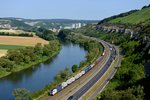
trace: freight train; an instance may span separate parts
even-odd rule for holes
[[[83,69],[85,70],[83,70],[79,73],[72,77],[66,81],[62,83],[56,87],[51,90],[50,90],[49,94],[52,96],[59,92],[69,85],[73,82],[78,79],[89,71],[97,64],[100,62],[105,54],[106,50],[103,50],[105,51],[101,54],[103,55],[99,57],[94,63],[90,65],[85,68]]]

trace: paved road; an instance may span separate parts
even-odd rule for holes
[[[95,92],[89,96],[88,99],[89,100],[93,100],[96,96],[97,94],[103,91],[103,90],[109,82],[113,77],[114,76],[116,72],[118,67],[120,66],[121,62],[121,58],[119,53],[119,49],[117,46],[116,48],[118,51],[118,56],[117,54],[118,58],[118,62],[117,63],[110,74],[105,80],[102,84],[102,85],[99,86],[96,90],[97,91],[93,91]]]
[[[68,100],[72,100],[73,97],[73,100],[77,100],[87,92],[96,82],[100,79],[110,66],[112,62],[116,56],[116,52],[114,48],[111,50],[110,51],[110,56],[107,62],[101,70],[88,82],[81,88],[75,93],[73,95],[68,98]],[[106,44],[110,47],[108,48],[112,48],[111,45]]]

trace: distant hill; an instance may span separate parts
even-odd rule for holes
[[[16,18],[0,18],[0,28],[3,29],[29,29],[32,27],[29,25],[24,23],[23,21],[15,19]]]
[[[32,22],[38,21],[41,22],[45,22],[58,23],[96,23],[100,20],[80,20],[66,19],[23,19],[23,21]]]
[[[97,23],[100,21],[98,20],[80,20],[64,19],[28,19],[20,18],[8,17],[6,18],[0,18],[0,28],[9,28],[7,29],[11,28],[24,29],[29,29],[33,27],[43,27],[48,29],[52,29],[54,28],[59,29],[60,27],[64,28],[65,27],[71,27],[73,23],[74,24],[81,23],[82,26],[87,25],[85,24]]]
[[[59,29],[60,27],[64,28],[65,27],[69,27],[73,25],[71,24],[81,23],[82,27],[83,26],[86,24],[97,23],[100,21],[96,20],[79,20],[65,19],[24,19],[23,21],[27,24],[28,24],[35,27],[40,27],[38,26],[50,29],[54,28]]]
[[[122,13],[118,15],[112,16],[103,20],[99,22],[99,24],[104,23],[112,23],[117,24],[115,23],[120,24],[134,24],[145,23],[143,24],[148,23],[150,22],[150,4],[149,6],[145,6],[140,10],[134,10],[124,13]]]

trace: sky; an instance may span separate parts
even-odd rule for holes
[[[150,0],[0,0],[0,17],[15,17],[31,19],[74,19],[93,20],[100,20],[107,17],[118,14],[124,12],[136,9],[139,9],[146,5],[150,4]]]

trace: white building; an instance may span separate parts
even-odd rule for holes
[[[68,26],[64,27],[64,29],[72,29],[72,27],[71,26]]]
[[[72,24],[72,28],[76,28],[76,24]]]
[[[81,28],[81,23],[78,23],[78,28]]]

